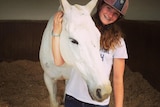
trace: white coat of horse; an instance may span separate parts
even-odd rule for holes
[[[90,15],[98,0],[92,0],[87,4],[83,6],[77,4],[73,5],[69,4],[67,0],[61,0],[61,6],[64,13],[63,17],[63,21],[62,25],[63,25],[62,31],[60,35],[60,48],[62,56],[65,61],[65,65],[59,66],[54,65],[54,58],[52,52],[52,37],[53,21],[53,17],[50,18],[47,25],[42,38],[39,56],[40,57],[40,61],[42,68],[44,71],[44,80],[48,90],[50,98],[51,107],[58,107],[58,103],[56,99],[57,86],[56,81],[63,77],[65,79],[69,79],[71,70],[74,68],[77,70],[74,72],[80,72],[81,76],[83,77],[87,84],[89,93],[90,95],[93,100],[102,101],[107,98],[110,94],[112,89],[111,86],[108,76],[105,72],[104,65],[102,64],[102,60],[100,56],[99,49],[100,51],[100,33],[98,29],[96,27]]]

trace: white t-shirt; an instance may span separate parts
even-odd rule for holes
[[[67,94],[75,98],[80,101],[92,104],[99,105],[108,105],[110,100],[110,97],[103,101],[104,102],[99,102],[94,100],[93,101],[88,92],[88,90],[87,85],[83,78],[81,76],[79,72],[77,72],[73,69],[66,87],[66,94]],[[121,39],[121,45],[116,47],[117,48],[113,51],[108,51],[100,50],[100,54],[103,62],[106,69],[106,72],[109,76],[112,68],[113,62],[113,58],[122,58],[127,59],[128,57],[126,47],[124,40],[125,39]]]

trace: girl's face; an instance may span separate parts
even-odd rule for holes
[[[107,25],[113,23],[119,18],[120,14],[119,12],[110,6],[106,4],[103,4],[101,10],[100,9],[99,15],[101,22],[105,25]]]

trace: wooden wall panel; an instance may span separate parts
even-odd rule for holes
[[[41,40],[42,35],[46,25],[47,21],[0,21],[0,56],[0,60],[10,60],[25,59],[34,60],[38,60],[38,56],[39,48]]]
[[[159,35],[160,27],[160,21],[139,21],[127,20],[123,20],[119,22],[119,24],[126,35],[125,39],[127,46],[129,57],[127,61],[127,65],[130,67],[132,71],[139,72],[157,89],[160,91],[160,84],[159,86],[160,80],[159,78],[160,72],[159,68],[160,64],[159,62],[160,58],[160,54],[159,39],[160,33]],[[47,21],[27,21],[23,20],[19,21],[14,20],[12,21],[7,21],[1,20],[0,23],[0,61],[12,61],[16,60],[25,59],[34,61],[38,61],[39,59],[39,49],[42,36],[42,35],[47,23]]]

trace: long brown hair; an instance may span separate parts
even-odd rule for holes
[[[100,22],[99,13],[100,9],[101,11],[102,6],[105,2],[102,0],[98,0],[97,8],[97,12],[93,15],[93,19],[97,27],[101,33],[101,37],[100,42],[101,49],[107,50],[105,51],[112,49],[110,50],[114,50],[116,46],[120,44],[120,38],[122,38],[124,34],[122,32],[119,26],[117,25],[116,24],[116,23],[119,19],[114,23],[107,25],[103,25],[101,21]]]

